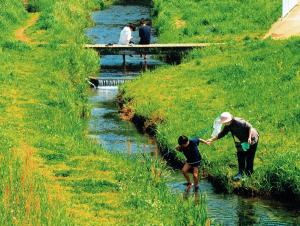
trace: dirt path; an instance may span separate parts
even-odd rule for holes
[[[300,1],[288,14],[288,15],[283,18],[280,18],[277,22],[273,24],[271,28],[268,32],[264,37],[264,39],[270,37],[273,39],[286,39],[292,36],[300,36]]]
[[[15,33],[15,35],[16,39],[22,42],[24,42],[28,44],[32,44],[33,42],[25,33],[25,32],[28,28],[32,26],[38,21],[39,17],[39,13],[34,13],[29,15],[31,15],[31,16],[29,20],[26,25],[18,29]]]

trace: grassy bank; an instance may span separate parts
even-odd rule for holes
[[[223,190],[230,192],[234,190],[251,194],[272,195],[290,198],[299,202],[300,198],[300,192],[299,143],[297,139],[299,127],[299,103],[298,92],[300,87],[299,78],[299,39],[277,42],[269,40],[263,41],[255,39],[247,38],[242,42],[217,48],[209,48],[191,53],[184,63],[178,66],[167,66],[151,73],[146,73],[138,79],[123,86],[122,90],[126,108],[131,108],[136,115],[142,116],[157,124],[156,135],[159,142],[163,147],[174,150],[178,136],[184,134],[191,136],[201,136],[208,139],[212,131],[212,124],[215,118],[223,111],[228,111],[251,122],[261,134],[260,142],[255,161],[255,174],[246,180],[236,184],[231,181],[231,176],[237,172],[237,162],[233,142],[231,137],[216,142],[213,147],[199,146],[205,157],[205,165],[208,169],[216,186]],[[158,14],[158,22],[160,18],[159,14],[167,10],[176,10],[171,6],[165,9],[163,1],[157,1],[162,7]],[[183,5],[181,9],[188,8],[192,11],[194,7],[185,7],[187,3],[196,4],[192,1],[180,1]],[[184,41],[197,40],[197,35],[190,34]],[[171,25],[164,33],[174,34]],[[243,38],[245,32],[239,31],[236,37]],[[259,34],[266,32],[265,27],[260,27]],[[244,27],[250,21],[247,20],[238,26]],[[206,15],[214,15],[211,11],[207,11]],[[224,23],[228,24],[233,20],[227,19]],[[194,18],[190,18],[187,23],[192,23]],[[219,2],[215,4],[222,4],[224,8],[226,3]],[[162,40],[169,40],[163,35],[162,33]],[[197,4],[201,5],[206,3],[198,2]],[[215,35],[216,39],[222,37]],[[250,38],[254,33],[249,33]],[[276,13],[270,16],[275,17]]]
[[[154,0],[154,5],[153,14],[155,18],[154,24],[159,34],[159,38],[160,42],[165,43],[190,42],[225,42],[235,40],[240,40],[246,38],[260,38],[271,25],[280,16],[281,4],[281,0],[273,0],[269,1],[259,0],[254,1],[230,0],[221,1],[213,0],[209,1],[187,0],[171,0],[167,1],[159,0]]]
[[[229,111],[248,120],[257,128],[261,135],[260,145],[255,162],[256,172],[252,178],[242,183],[243,188],[252,192],[272,194],[291,195],[299,200],[300,190],[299,148],[297,139],[299,127],[299,104],[298,91],[300,87],[299,78],[299,40],[291,40],[286,42],[276,43],[269,41],[249,41],[236,47],[227,47],[223,49],[208,49],[201,52],[194,52],[193,58],[179,66],[168,67],[160,69],[152,73],[146,73],[140,78],[135,81],[126,84],[123,88],[124,94],[123,99],[127,102],[126,107],[132,108],[137,115],[144,116],[157,124],[157,139],[162,145],[171,149],[175,148],[177,137],[181,134],[186,134],[190,136],[200,135],[204,138],[209,138],[212,131],[212,124],[215,118],[223,111]],[[229,191],[233,189],[230,178],[237,170],[237,166],[232,137],[218,142],[212,148],[205,146],[200,147],[205,156],[206,166],[224,189]]]
[[[183,225],[202,224],[206,221],[205,207],[202,203],[191,210],[192,201],[183,203],[181,197],[173,195],[166,187],[164,165],[145,156],[137,158],[131,158],[109,154],[87,138],[87,119],[89,114],[87,86],[86,78],[98,70],[98,57],[96,53],[83,49],[82,44],[87,42],[83,29],[89,25],[89,12],[104,5],[100,1],[56,1],[46,0],[29,2],[31,9],[37,13],[40,19],[23,33],[31,39],[26,43],[16,40],[14,31],[20,26],[26,26],[27,18],[31,17],[22,7],[21,1],[4,1],[6,7],[0,8],[1,22],[0,59],[1,63],[0,72],[0,126],[1,142],[0,149],[0,225],[8,225],[137,225],[146,224],[157,225],[161,224],[172,225],[179,223]]]
[[[12,2],[6,1],[1,1],[1,7],[3,8],[0,12],[0,31],[1,29],[0,39],[1,41],[10,36],[13,31],[21,24],[23,20],[27,18],[24,8],[21,1],[10,1]]]

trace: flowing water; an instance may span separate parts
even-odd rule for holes
[[[93,105],[92,114],[92,118],[90,122],[90,136],[96,138],[103,147],[109,151],[118,151],[131,154],[143,152],[157,153],[157,147],[152,139],[145,135],[139,133],[133,124],[127,121],[122,121],[120,117],[115,99],[118,92],[117,86],[112,86],[135,78],[146,69],[151,70],[163,63],[149,56],[146,64],[140,56],[127,57],[125,66],[123,65],[122,56],[101,56],[101,71],[98,78],[105,82],[100,83],[99,88],[91,91],[90,101]],[[205,193],[206,197],[208,215],[216,222],[225,225],[300,225],[300,212],[299,208],[295,210],[294,206],[273,201],[268,201],[257,198],[246,198],[235,195],[218,194],[214,192],[212,185],[206,180],[201,180],[200,185],[200,192]],[[87,35],[91,38],[91,42],[104,44],[109,43],[117,43],[120,31],[125,24],[131,22],[135,23],[141,18],[150,18],[150,11],[149,7],[133,5],[128,6],[120,5],[118,6],[113,6],[105,10],[93,13],[93,19],[97,25],[87,30]],[[176,193],[181,193],[185,196],[194,196],[194,193],[188,194],[184,193],[184,180],[182,176],[179,172],[174,172],[172,179],[169,183],[170,188]],[[138,41],[138,34],[136,30],[133,34],[135,40]],[[197,201],[197,193],[194,200]],[[155,36],[152,41],[155,42]]]

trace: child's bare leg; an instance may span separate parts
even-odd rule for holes
[[[189,164],[185,163],[182,169],[183,176],[184,176],[188,184],[190,184],[191,183],[190,178],[188,174],[188,172],[191,166]]]
[[[193,174],[194,186],[197,187],[198,186],[199,178],[199,171],[198,167],[193,167]]]

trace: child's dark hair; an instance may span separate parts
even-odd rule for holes
[[[186,144],[188,141],[188,137],[184,135],[180,135],[182,136],[179,136],[178,140],[178,144],[181,145]]]
[[[140,23],[140,25],[142,25],[146,23],[144,18],[141,18]]]

